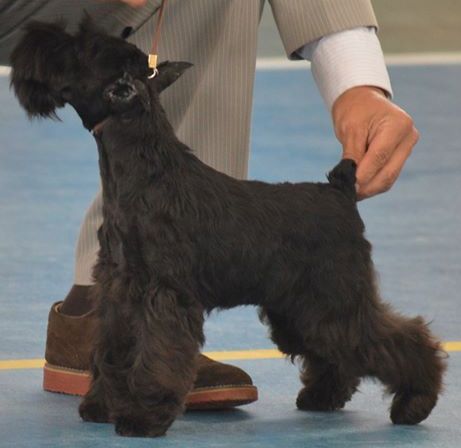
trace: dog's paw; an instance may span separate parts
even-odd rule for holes
[[[302,388],[297,397],[296,404],[298,409],[306,411],[329,412],[342,409],[350,398],[350,396],[345,398],[343,394],[335,393],[329,390],[312,389]]]
[[[437,402],[437,396],[426,394],[402,393],[394,396],[391,408],[390,417],[394,424],[414,425],[419,423],[428,417]]]
[[[165,435],[168,428],[167,426],[163,426],[152,424],[152,421],[141,417],[123,416],[118,416],[115,421],[115,430],[118,435],[129,437],[157,437]]]
[[[109,415],[106,407],[98,402],[94,401],[88,401],[84,400],[79,407],[79,412],[80,416],[83,420],[88,422],[105,423],[109,421]]]

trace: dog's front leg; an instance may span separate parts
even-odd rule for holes
[[[109,411],[106,393],[106,380],[107,372],[100,369],[105,367],[104,359],[107,355],[110,349],[110,340],[112,336],[109,330],[110,325],[108,320],[103,318],[110,303],[109,299],[105,296],[104,291],[110,289],[110,282],[97,282],[91,289],[92,298],[97,307],[100,322],[98,328],[97,338],[94,342],[93,351],[91,358],[90,368],[92,376],[92,382],[89,390],[82,401],[79,407],[79,414],[84,421],[101,423],[109,421]]]
[[[185,398],[192,387],[196,374],[196,363],[200,347],[203,342],[203,310],[198,302],[180,293],[167,288],[156,286],[146,292],[141,302],[135,303],[131,312],[130,335],[123,335],[124,338],[132,337],[133,343],[126,355],[130,360],[124,373],[125,392],[119,389],[120,383],[114,383],[117,399],[111,399],[111,416],[115,422],[116,432],[124,436],[159,436],[164,434],[177,416],[183,411]]]

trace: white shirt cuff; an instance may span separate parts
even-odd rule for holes
[[[353,87],[367,85],[381,88],[392,98],[392,89],[388,73],[385,65],[384,58],[380,43],[376,35],[375,28],[360,27],[328,35],[301,48],[297,53],[303,58],[311,61],[311,69],[316,83],[329,111],[338,97],[347,90]]]

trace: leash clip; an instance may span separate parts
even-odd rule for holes
[[[158,74],[158,70],[157,68],[153,68],[152,74],[148,76],[148,79],[152,79],[156,77]]]
[[[152,79],[156,76],[158,75],[157,63],[157,59],[158,55],[156,54],[149,54],[148,59],[148,65],[152,70],[152,74],[148,76],[148,79]]]

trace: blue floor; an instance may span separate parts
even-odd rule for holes
[[[365,381],[345,411],[327,415],[297,412],[294,403],[299,384],[297,369],[284,359],[234,361],[249,372],[260,389],[260,401],[235,411],[207,413],[188,413],[175,423],[166,437],[158,440],[124,439],[115,436],[111,425],[86,424],[80,421],[77,412],[78,398],[46,393],[41,391],[41,369],[0,370],[0,447],[134,447],[141,446],[214,447],[255,446],[320,447],[353,446],[376,447],[461,447],[461,413],[461,352],[451,352],[445,393],[429,419],[417,427],[396,427],[391,425],[387,413],[389,402],[379,385]],[[74,243],[82,216],[98,185],[95,145],[70,109],[62,112],[63,124],[49,121],[29,123],[8,89],[8,78],[0,77],[0,313],[0,360],[43,358],[47,314],[51,303],[63,297],[72,281]],[[432,329],[445,341],[461,341],[459,291],[461,287],[461,198],[461,66],[436,66],[432,67],[392,67],[391,72],[396,99],[414,118],[421,133],[421,139],[398,183],[389,193],[361,203],[360,207],[374,251],[383,296],[399,310],[411,315],[420,314],[432,321]],[[309,74],[303,71],[261,71],[257,75],[250,170],[252,178],[273,181],[323,180],[326,173],[340,158],[340,147],[332,133],[330,121]],[[215,351],[272,348],[265,331],[250,307],[212,315],[206,324],[207,343],[205,350]]]

